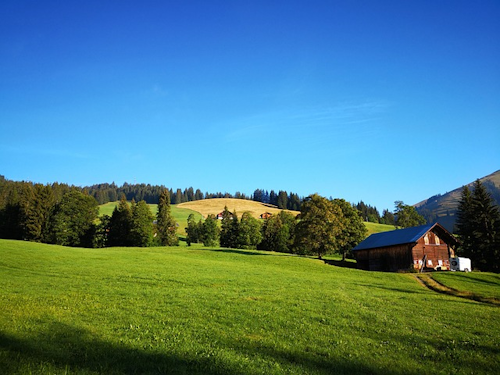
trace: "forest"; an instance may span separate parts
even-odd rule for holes
[[[170,189],[147,185],[125,185],[119,188],[108,185],[86,188],[82,188],[56,183],[48,185],[8,181],[3,178],[0,182],[0,238],[24,240],[70,246],[96,248],[114,246],[173,246],[178,244],[177,225],[170,211],[171,202]],[[203,243],[207,246],[270,250],[274,251],[303,253],[312,252],[320,257],[327,253],[336,252],[344,254],[365,237],[366,231],[362,221],[363,214],[353,205],[341,199],[328,200],[315,194],[302,199],[296,194],[281,191],[277,194],[257,189],[252,197],[262,201],[277,202],[278,207],[301,210],[301,221],[286,211],[265,220],[259,220],[246,213],[242,214],[241,218],[225,209],[220,226],[214,217],[209,216],[204,221],[194,222],[193,218],[188,219],[186,243]],[[105,191],[108,199],[113,199],[115,193],[121,193],[120,201],[111,216],[105,215],[99,216],[98,203],[94,196]],[[191,189],[186,189],[185,194],[178,189],[177,199],[206,198],[220,195],[198,194]],[[139,198],[146,198],[151,202],[157,202],[159,210],[155,218],[150,211],[146,199]],[[327,225],[317,226],[329,222],[331,227]]]

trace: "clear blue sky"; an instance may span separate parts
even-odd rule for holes
[[[500,169],[500,1],[170,1],[2,1],[0,7],[0,173],[9,179],[88,185],[101,182],[162,184],[174,188],[192,187],[211,192],[219,191],[251,193],[257,188],[292,191],[302,196],[314,193],[392,209],[395,199],[411,205],[438,193],[443,193]]]

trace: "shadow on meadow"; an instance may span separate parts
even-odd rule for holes
[[[478,277],[474,277],[474,272],[472,275],[465,273],[459,273],[457,272],[453,274],[453,277],[468,282],[480,283],[493,286],[500,286],[500,275],[496,275],[490,274],[487,276],[492,280],[488,280]]]
[[[282,254],[274,253],[267,253],[263,251],[258,252],[253,250],[242,250],[226,248],[217,248],[215,249],[206,249],[209,251],[223,253],[234,254],[252,256],[283,256]]]
[[[0,332],[0,366],[2,374],[9,375],[29,372],[42,373],[86,373],[91,372],[105,374],[198,374],[215,375],[234,374],[238,375],[273,372],[278,373],[289,373],[292,367],[299,373],[332,374],[383,374],[394,375],[398,372],[370,368],[353,360],[342,358],[327,358],[307,352],[297,352],[281,350],[271,346],[244,344],[235,340],[233,351],[240,351],[248,360],[243,364],[231,363],[216,355],[206,359],[201,356],[187,358],[151,350],[114,345],[100,340],[85,330],[58,323],[52,323],[47,330],[27,339],[21,339]],[[279,364],[278,368],[262,368],[262,359],[269,360],[271,366]],[[259,365],[252,367],[252,357]]]
[[[321,259],[323,260],[325,264],[346,268],[357,269],[357,264],[356,262],[348,261],[335,260],[327,259]]]
[[[209,375],[222,374],[239,374],[237,370],[211,359],[197,358],[184,358],[174,355],[126,347],[117,346],[97,339],[84,330],[58,323],[53,323],[48,330],[26,340],[19,339],[0,332],[0,353],[7,352],[8,361],[3,360],[0,354],[0,365],[3,374],[16,374],[25,372],[27,368],[38,373],[51,373],[55,371],[64,373],[93,372],[105,374],[205,374]]]

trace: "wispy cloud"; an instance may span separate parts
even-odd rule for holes
[[[51,156],[54,157],[60,157],[76,159],[94,159],[97,157],[90,153],[86,153],[74,151],[63,149],[46,148],[29,146],[23,146],[3,145],[2,148],[5,151],[10,154],[18,154],[43,157]]]
[[[246,118],[234,119],[221,127],[226,143],[249,141],[266,137],[270,137],[290,143],[307,141],[319,143],[333,139],[359,137],[376,134],[379,121],[391,104],[379,101],[366,101],[358,103],[349,102],[310,108],[297,108],[252,115]]]

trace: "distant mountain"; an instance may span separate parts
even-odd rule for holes
[[[453,232],[456,216],[455,216],[459,201],[461,197],[463,186],[452,191],[442,195],[440,193],[414,205],[419,213],[426,218],[427,222],[438,222],[451,232]],[[500,205],[500,170],[499,170],[491,174],[480,179],[497,204]],[[474,182],[470,182],[467,186],[471,187]]]

